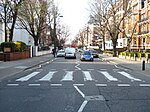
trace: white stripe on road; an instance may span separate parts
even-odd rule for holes
[[[61,81],[73,81],[73,71],[67,71],[67,73]]]
[[[118,84],[119,87],[129,87],[131,85],[127,84]]]
[[[31,78],[40,73],[41,72],[34,72],[24,77],[18,79],[15,81],[23,81],[21,82],[26,81],[27,81]]]
[[[108,85],[106,84],[95,84],[96,86],[105,87]]]
[[[19,86],[19,84],[7,84],[7,86]]]
[[[109,75],[107,72],[103,71],[98,71],[101,73],[109,80],[112,81],[118,81],[118,79],[113,77],[114,76]]]
[[[85,94],[76,86],[73,87],[79,92],[79,94],[84,98],[85,98]]]
[[[79,112],[83,112],[83,110],[87,104],[88,102],[89,101],[85,100],[80,107],[78,111]]]
[[[145,87],[150,87],[150,84],[141,84],[138,86]]]
[[[143,81],[137,78],[132,77],[131,75],[125,72],[117,72],[124,76],[128,78],[133,81]]]
[[[73,86],[84,86],[84,84],[73,84]]]
[[[62,84],[51,84],[51,86],[62,86]]]
[[[78,70],[81,70],[81,68],[77,67],[81,64],[79,64],[75,66]]]
[[[27,86],[40,86],[40,84],[30,84]]]
[[[83,72],[85,76],[84,81],[92,81],[93,80],[89,72],[90,71],[83,71]]]
[[[50,81],[52,78],[55,72],[56,73],[58,71],[52,71],[54,72],[50,72],[42,78],[38,80],[41,81]]]

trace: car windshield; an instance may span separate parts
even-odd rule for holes
[[[88,51],[85,51],[83,55],[90,55],[92,54]]]

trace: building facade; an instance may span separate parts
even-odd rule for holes
[[[134,51],[145,51],[150,50],[150,0],[134,0],[131,2],[132,10],[132,15],[131,17],[132,21],[130,25],[132,26],[130,27],[134,27],[134,23],[137,22],[136,28],[134,32],[134,35],[132,36],[131,47],[130,49]]]

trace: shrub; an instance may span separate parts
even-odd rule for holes
[[[0,44],[2,45],[1,46],[3,53],[4,51],[5,46],[7,48],[11,48],[11,52],[15,52],[16,48],[16,47],[15,43],[11,42],[4,42]]]
[[[16,46],[16,50],[14,51],[18,52],[22,52],[26,50],[26,44],[25,43],[20,41],[15,41],[17,42],[14,42]]]

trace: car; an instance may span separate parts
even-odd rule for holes
[[[58,50],[57,55],[57,57],[64,57],[65,55],[65,51],[63,50]]]
[[[76,60],[76,49],[74,48],[69,47],[65,49],[65,59],[68,58],[75,58]]]
[[[83,51],[85,52],[81,54],[80,60],[83,61],[94,61],[93,55],[92,55],[90,51]]]
[[[93,56],[94,58],[98,58],[99,56],[96,50],[89,50]]]

